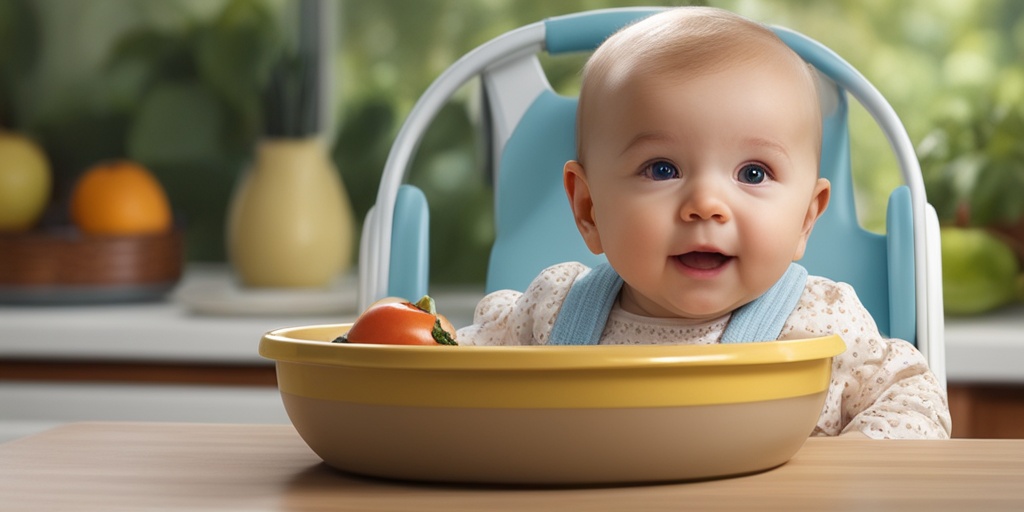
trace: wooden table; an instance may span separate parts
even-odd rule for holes
[[[749,508],[761,510],[1024,510],[1024,440],[878,441],[838,438],[811,438],[789,464],[756,475],[702,482],[591,488],[527,488],[409,483],[366,478],[337,472],[319,461],[289,425],[215,425],[159,423],[75,423],[0,445],[0,509],[5,511],[256,510],[443,510],[447,511],[506,510],[735,510]]]

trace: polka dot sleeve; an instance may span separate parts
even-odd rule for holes
[[[882,338],[874,321],[849,285],[818,277],[811,277],[801,302],[788,320],[786,337],[819,336],[833,333],[841,335],[848,349],[834,359],[832,380],[825,405],[814,433],[818,435],[836,435],[856,430],[872,438],[948,438],[952,429],[945,390],[939,385],[922,354],[905,340]]]
[[[457,340],[464,345],[519,345],[546,344],[555,319],[567,293],[575,279],[587,272],[589,268],[579,263],[572,262],[555,265],[544,270],[537,276],[524,293],[511,290],[500,290],[489,294],[480,301],[475,309],[473,325],[457,330]]]

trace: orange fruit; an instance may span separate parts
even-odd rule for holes
[[[127,160],[118,160],[97,164],[87,169],[78,179],[72,191],[70,205],[71,220],[79,229],[88,234],[111,235],[124,235],[147,234],[165,232],[171,228],[172,216],[169,200],[161,184],[149,170],[137,163]]]

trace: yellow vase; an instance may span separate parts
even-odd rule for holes
[[[228,258],[241,284],[251,287],[326,287],[340,274],[348,271],[353,253],[354,227],[352,207],[340,176],[329,157],[325,141],[319,137],[294,139],[266,139],[258,145],[254,164],[242,177],[232,199],[227,219],[227,250]]]

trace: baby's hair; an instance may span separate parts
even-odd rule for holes
[[[584,120],[589,104],[588,100],[596,83],[613,84],[631,76],[640,75],[656,77],[677,76],[681,73],[696,75],[712,72],[721,67],[762,59],[789,60],[805,72],[811,88],[808,100],[817,103],[818,74],[794,52],[767,26],[725,10],[709,7],[679,7],[653,15],[626,27],[609,37],[593,54],[583,69],[577,117],[577,157],[582,163]]]

